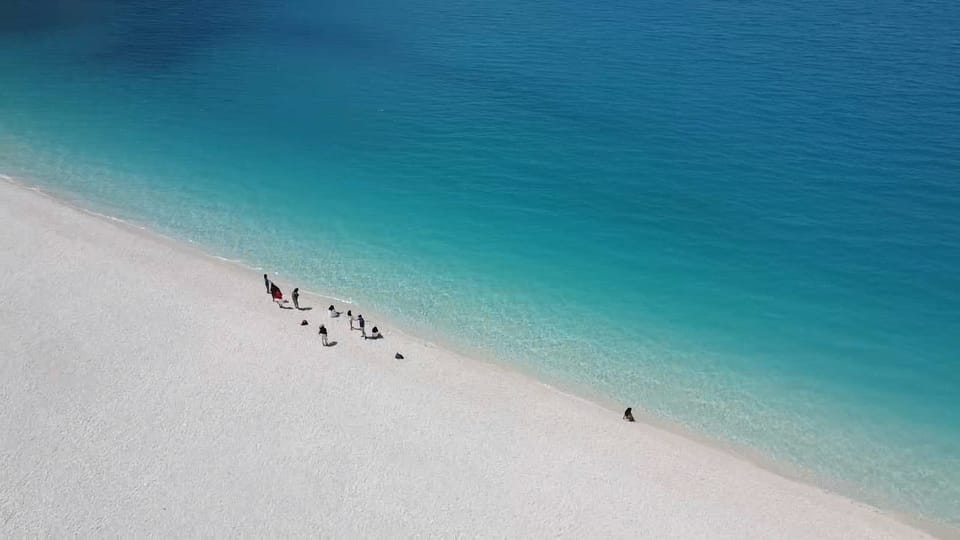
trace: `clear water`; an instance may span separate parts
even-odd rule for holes
[[[0,4],[0,170],[255,265],[271,268],[309,288],[336,293],[388,314],[394,321],[514,363],[549,380],[580,387],[840,482],[851,495],[888,507],[960,524],[960,4],[943,0],[920,2],[707,1],[667,2],[360,0],[353,2],[287,0],[74,2],[8,0]]]

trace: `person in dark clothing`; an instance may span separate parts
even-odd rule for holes
[[[272,293],[271,288],[272,283],[269,279],[267,274],[264,274],[264,281],[266,289],[266,291],[268,295]]]
[[[328,335],[327,330],[323,324],[321,324],[319,328],[319,335],[320,335],[323,346],[328,346]]]
[[[358,319],[359,328],[361,332],[363,337],[366,338],[365,323],[362,314],[358,314],[357,321]]]
[[[299,310],[300,308],[298,300],[299,300],[299,290],[300,289],[296,288],[292,291],[292,300],[295,308]]]
[[[625,411],[623,416],[623,420],[630,422],[635,422],[635,420],[632,413],[632,408],[628,407]]]

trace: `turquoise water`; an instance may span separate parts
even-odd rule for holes
[[[694,1],[690,3],[550,0],[540,2],[332,1],[67,2],[14,0],[0,5],[0,171],[257,266],[273,269],[292,282],[360,302],[419,332],[497,357],[552,382],[639,407],[715,438],[756,449],[875,504],[960,525],[960,4],[943,1],[912,3]]]

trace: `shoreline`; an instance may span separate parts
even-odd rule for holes
[[[949,527],[922,517],[880,509],[846,495],[843,490],[832,490],[829,481],[804,470],[767,458],[756,451],[756,455],[751,455],[751,449],[720,441],[672,423],[645,410],[641,403],[634,406],[638,428],[664,436],[682,439],[686,445],[701,447],[711,452],[718,452],[729,459],[799,485],[802,489],[815,491],[830,497],[839,497],[861,509],[935,535],[953,538],[956,533]],[[466,366],[469,370],[486,372],[507,379],[508,383],[522,387],[537,386],[556,399],[579,403],[577,407],[594,409],[593,414],[603,411],[618,421],[620,413],[618,408],[624,406],[598,395],[585,396],[586,388],[572,390],[557,384],[541,380],[528,371],[496,358],[481,358],[449,343],[423,339],[411,334],[400,325],[395,327],[389,318],[373,312],[377,325],[387,328],[385,341],[408,342],[421,349],[431,349],[456,365],[447,367]],[[250,279],[249,295],[258,295],[261,268],[240,260],[234,260],[205,251],[199,244],[170,237],[153,230],[149,227],[85,208],[75,201],[68,200],[40,187],[32,186],[5,175],[0,175],[0,185],[9,184],[15,189],[32,192],[43,197],[52,204],[114,226],[149,243],[157,243],[187,258],[200,257],[222,268],[225,273],[243,274]],[[311,291],[301,288],[301,298],[315,301],[319,299],[330,300],[356,308],[357,304],[338,298],[334,295]],[[289,295],[293,283],[285,284],[284,288]],[[318,314],[323,313],[322,306],[318,306]]]

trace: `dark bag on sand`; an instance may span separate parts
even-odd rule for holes
[[[404,356],[400,353],[399,352],[395,354],[395,359],[404,359]]]
[[[304,320],[301,322],[301,326],[307,326],[309,324],[307,320]]]

